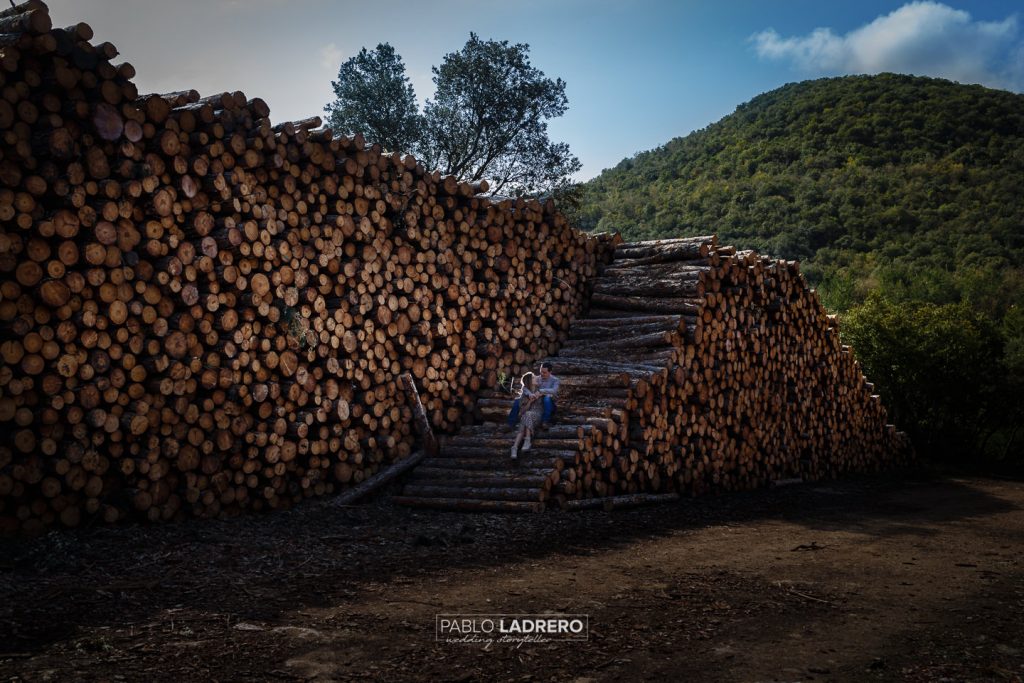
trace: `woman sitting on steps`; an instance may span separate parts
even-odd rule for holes
[[[514,444],[511,449],[511,458],[516,460],[521,442],[523,452],[532,447],[532,436],[534,431],[542,422],[544,407],[541,395],[538,390],[539,382],[537,376],[532,373],[526,373],[522,378],[522,388],[519,398],[522,409],[519,416],[519,427]]]

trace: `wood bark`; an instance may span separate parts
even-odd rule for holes
[[[0,69],[7,94],[0,107],[0,217],[0,426],[10,438],[0,448],[0,528],[33,534],[54,526],[136,519],[155,521],[290,507],[308,498],[353,490],[408,458],[425,435],[451,433],[470,419],[475,395],[557,349],[585,302],[587,282],[613,245],[613,237],[591,238],[572,229],[549,201],[481,197],[487,183],[466,183],[430,172],[415,160],[324,129],[318,117],[274,125],[265,101],[241,92],[139,94],[130,64],[116,64],[113,45],[92,42],[92,30],[84,23],[54,30],[42,1],[0,10]]]
[[[604,509],[667,501],[711,491],[744,490],[791,478],[808,480],[897,465],[909,457],[909,442],[886,422],[884,409],[847,349],[839,344],[835,317],[827,316],[815,296],[802,281],[795,263],[776,261],[716,244],[712,238],[621,244],[595,279],[589,315],[572,323],[570,335],[557,354],[546,359],[562,379],[554,435],[542,428],[534,437],[531,449],[511,460],[512,431],[499,428],[513,401],[510,393],[483,392],[474,409],[482,423],[462,430],[405,490],[417,506],[461,509],[461,500],[537,499],[569,510]],[[514,469],[529,463],[532,475],[520,478]]]
[[[502,483],[502,473],[542,474],[535,501],[468,499],[476,509],[531,509],[557,501],[627,494],[745,489],[790,476],[812,479],[888,466],[908,451],[903,436],[887,423],[884,408],[794,262],[771,260],[699,237],[629,244],[614,234],[585,235],[573,229],[550,200],[486,197],[486,183],[467,183],[426,170],[418,160],[324,130],[318,117],[275,125],[265,101],[238,91],[201,95],[193,90],[139,96],[130,64],[115,64],[116,47],[94,41],[85,23],[54,29],[45,3],[28,2],[0,11],[0,219],[0,429],[0,530],[29,534],[86,523],[230,516],[249,510],[280,509],[354,488],[414,453],[416,413],[424,434],[447,435],[453,457],[425,457],[419,468],[460,472],[434,489],[462,482],[476,496],[524,487]],[[486,394],[543,360],[550,359],[565,382],[556,420],[514,464],[494,444],[508,404]],[[470,456],[459,439],[483,436],[495,457]],[[423,412],[407,404],[413,387]],[[470,422],[493,419],[485,432]]]

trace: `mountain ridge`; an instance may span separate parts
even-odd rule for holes
[[[627,159],[583,185],[577,223],[586,230],[619,230],[628,240],[713,233],[738,246],[804,262],[804,273],[833,310],[853,306],[874,289],[901,290],[911,299],[945,303],[978,298],[978,289],[998,290],[997,301],[985,300],[987,306],[1005,310],[1024,289],[1024,197],[1019,190],[1024,173],[1024,95],[937,79],[891,74],[817,79],[789,84],[754,97],[714,124]]]

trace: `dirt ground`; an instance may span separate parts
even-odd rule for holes
[[[439,513],[391,507],[385,500],[338,510],[316,503],[283,513],[232,520],[56,533],[30,541],[0,541],[0,680],[246,681],[253,680],[394,681],[1021,681],[1024,674],[1024,483],[972,478],[861,479],[694,500],[631,511],[502,515]],[[520,613],[567,612],[589,614],[589,640],[512,645],[434,642],[436,613]]]

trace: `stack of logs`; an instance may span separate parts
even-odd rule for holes
[[[812,480],[903,465],[913,455],[907,438],[886,422],[885,409],[848,349],[840,343],[836,321],[827,314],[793,262],[777,261],[718,245],[714,236],[617,245],[611,262],[599,267],[586,316],[573,322],[568,339],[548,361],[561,380],[555,424],[536,433],[531,448],[511,457],[512,433],[503,426],[513,401],[509,392],[486,391],[477,402],[475,411],[482,421],[449,440],[438,456],[424,460],[395,502],[420,507],[467,510],[535,511],[556,503],[570,509],[659,501],[685,494],[752,489],[782,480]]]
[[[613,260],[596,279],[588,317],[575,322],[569,341],[553,359],[568,391],[566,402],[585,397],[594,415],[577,428],[578,452],[557,475],[552,501],[672,490],[696,495],[710,491],[746,490],[789,478],[818,479],[853,472],[875,471],[908,461],[912,449],[905,435],[886,423],[886,411],[847,346],[841,345],[836,318],[827,314],[813,291],[808,288],[795,262],[779,261],[718,245],[712,236],[619,245]]]
[[[0,11],[0,427],[7,438],[0,445],[0,533],[35,533],[57,523],[73,527],[87,518],[112,522],[132,513],[151,520],[282,507],[355,484],[411,450],[410,413],[397,377],[410,371],[436,429],[454,430],[479,391],[558,347],[580,306],[603,244],[571,229],[550,202],[484,199],[485,183],[472,186],[428,171],[413,158],[365,147],[361,139],[336,138],[316,119],[272,126],[266,103],[237,92],[201,98],[195,91],[139,96],[130,64],[112,64],[118,52],[110,43],[93,44],[87,24],[53,29],[46,5],[35,0]]]

